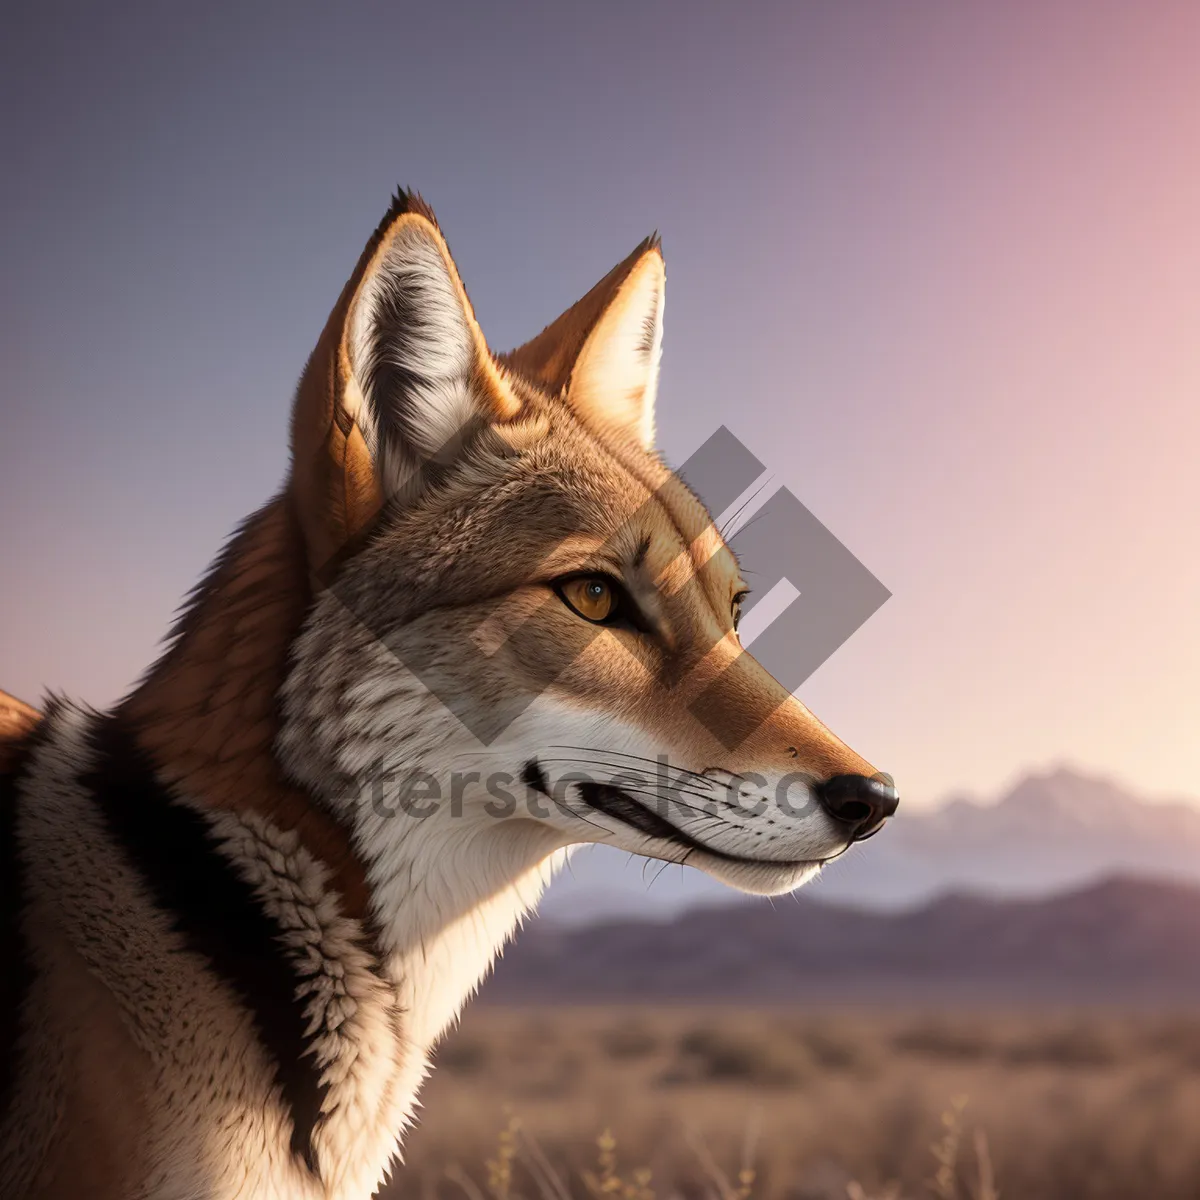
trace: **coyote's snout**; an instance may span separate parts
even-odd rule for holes
[[[503,356],[489,351],[434,216],[414,195],[398,195],[335,306],[299,386],[292,418],[292,468],[281,494],[242,526],[198,590],[162,658],[117,710],[102,717],[56,700],[30,733],[23,718],[1,762],[0,873],[8,872],[0,926],[16,981],[0,989],[0,1062],[13,1062],[0,1134],[0,1174],[13,1195],[79,1195],[78,1179],[95,1178],[91,1195],[367,1197],[410,1117],[427,1054],[572,845],[593,841],[700,868],[748,892],[786,892],[881,825],[897,806],[894,785],[828,731],[739,644],[738,619],[748,586],[709,513],[652,449],[666,275],[658,242],[649,239],[533,341]]]

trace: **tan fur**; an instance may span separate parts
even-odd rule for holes
[[[44,968],[60,986],[41,988],[30,1007],[34,1015],[32,1045],[40,1038],[54,1041],[60,1060],[63,1089],[58,1101],[57,1137],[27,1195],[27,1200],[126,1200],[137,1193],[141,1165],[140,1132],[145,1126],[151,1064],[132,1039],[112,994],[100,983],[53,923],[35,923],[30,932],[42,950]],[[34,1086],[46,1087],[44,1079]]]

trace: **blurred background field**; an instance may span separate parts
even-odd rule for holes
[[[445,1042],[422,1098],[425,1106],[395,1183],[382,1195],[478,1200],[498,1195],[549,1200],[597,1194],[632,1200],[666,1196],[806,1200],[955,1196],[1017,1200],[1184,1199],[1200,1196],[1200,1013],[1109,1008],[957,1011],[726,1005],[506,1007],[483,1003],[468,1008],[461,1026]]]

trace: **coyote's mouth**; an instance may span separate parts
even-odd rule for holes
[[[589,806],[618,820],[644,835],[660,839],[684,848],[690,853],[697,852],[733,864],[758,867],[769,866],[785,870],[821,866],[825,859],[797,860],[767,860],[736,855],[720,850],[702,842],[676,827],[660,815],[652,811],[618,786],[593,782],[580,782],[578,788],[581,796]]]

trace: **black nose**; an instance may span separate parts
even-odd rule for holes
[[[816,793],[820,804],[830,816],[844,827],[851,840],[861,840],[875,833],[897,809],[899,800],[898,793],[890,776],[882,774],[871,777],[856,775],[843,775],[834,777],[817,786]]]

